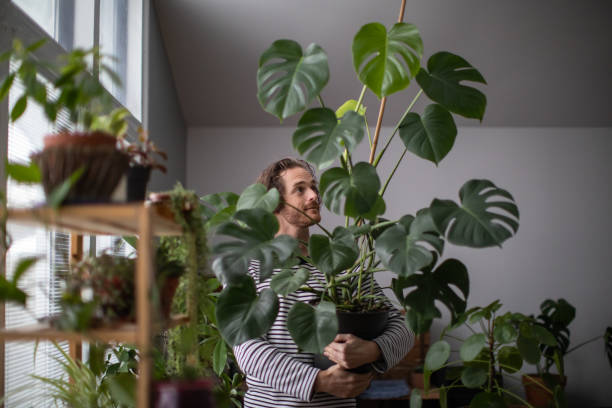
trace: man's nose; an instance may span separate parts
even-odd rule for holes
[[[307,201],[315,201],[318,199],[318,195],[316,191],[312,189],[308,189],[307,197]]]

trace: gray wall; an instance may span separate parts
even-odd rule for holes
[[[178,180],[185,184],[186,174],[185,156],[187,131],[180,107],[161,35],[155,8],[150,6],[149,30],[147,39],[148,49],[143,62],[148,70],[148,80],[146,85],[148,93],[144,128],[148,130],[149,136],[159,148],[167,153],[169,158],[165,164],[167,168],[166,175],[158,171],[153,171],[150,183],[148,187],[149,191],[159,191],[171,189]]]
[[[460,127],[455,147],[439,167],[413,156],[408,156],[400,167],[385,197],[388,208],[386,215],[390,218],[398,217],[428,205],[433,197],[457,199],[457,191],[470,178],[487,178],[513,194],[521,212],[521,224],[517,236],[506,242],[503,249],[495,248],[475,250],[448,246],[444,256],[460,258],[470,270],[471,285],[470,306],[483,306],[499,298],[504,305],[503,309],[530,314],[539,312],[539,304],[546,298],[565,298],[577,308],[577,317],[570,327],[573,345],[602,333],[607,325],[612,325],[612,311],[609,298],[612,288],[609,266],[612,260],[609,233],[612,229],[612,218],[608,215],[612,194],[609,178],[612,173],[612,128],[492,128]],[[265,165],[285,155],[294,155],[290,142],[291,128],[189,128],[187,144],[187,185],[201,194],[225,191],[240,192],[254,180]],[[612,371],[605,360],[602,339],[567,356],[568,392],[569,399],[580,406],[609,404]],[[388,174],[400,152],[400,145],[397,139],[392,145],[393,150],[381,164],[381,178]],[[341,221],[339,217],[324,213],[324,225],[332,227]],[[438,321],[432,333],[437,337],[442,323]],[[378,276],[382,285],[389,282],[390,276]],[[362,160],[367,156],[361,152],[356,155]],[[388,135],[390,129],[383,129],[382,135]]]

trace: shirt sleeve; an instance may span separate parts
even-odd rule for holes
[[[374,285],[373,290],[375,295],[385,298],[385,305],[389,308],[389,312],[386,326],[382,334],[373,340],[379,347],[381,351],[381,359],[373,363],[372,366],[377,372],[383,373],[398,364],[406,355],[414,345],[414,333],[407,327],[403,317],[400,313],[385,296],[382,290],[373,278],[370,278],[364,286],[364,290],[370,290],[370,285]]]
[[[247,341],[234,347],[234,353],[239,366],[247,376],[251,376],[276,390],[304,401],[311,401],[314,395],[314,386],[317,375],[320,370],[295,359],[279,350],[264,339],[260,338]]]

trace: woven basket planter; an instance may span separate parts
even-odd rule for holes
[[[31,157],[40,167],[43,187],[46,195],[50,194],[77,170],[83,167],[83,173],[76,183],[72,185],[64,203],[83,203],[106,202],[110,201],[111,196],[118,183],[128,168],[129,158],[126,154],[116,149],[116,137],[102,132],[83,133],[79,132],[64,132],[44,137],[44,149]]]

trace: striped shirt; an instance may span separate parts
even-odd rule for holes
[[[247,377],[248,390],[244,399],[244,408],[301,407],[347,408],[357,406],[354,398],[339,398],[326,393],[314,393],[314,384],[319,370],[313,366],[314,354],[300,352],[297,346],[292,339],[286,325],[287,316],[292,306],[297,302],[315,304],[319,299],[315,293],[299,291],[285,296],[279,296],[280,305],[278,315],[270,330],[263,337],[249,340],[233,348],[238,364]],[[382,358],[373,364],[374,368],[381,373],[396,365],[407,353],[413,345],[414,335],[406,326],[400,313],[387,301],[391,311],[383,334],[373,340],[381,350]],[[308,263],[298,266],[309,270],[310,276],[307,284],[318,290],[323,290],[324,274]],[[258,261],[252,261],[249,266],[248,274],[256,280],[258,292],[270,287],[270,278],[260,283]],[[382,291],[374,281],[374,294],[383,295]],[[363,284],[362,291],[369,291],[371,281]]]

